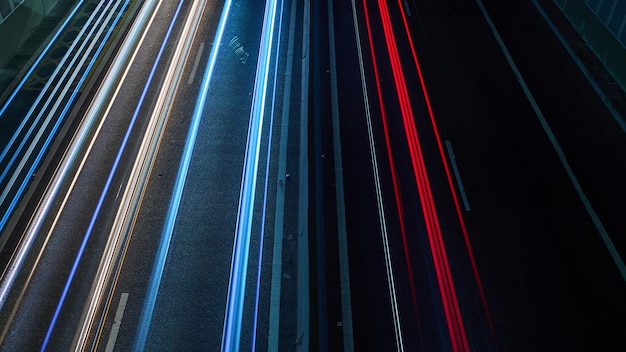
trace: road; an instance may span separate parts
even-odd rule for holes
[[[54,44],[41,50],[42,64],[24,75],[36,80],[50,54],[67,58],[58,74],[76,73],[77,82],[52,74],[46,86],[10,84],[17,91],[0,114],[2,146],[2,193],[0,313],[1,350],[326,351],[555,351],[615,350],[624,345],[620,334],[626,327],[624,210],[626,167],[626,98],[549,0],[530,0],[350,1],[273,0],[265,2],[189,0],[171,2],[145,1],[78,3],[58,38],[87,18],[103,18],[91,27],[98,40],[78,35],[68,44]]]

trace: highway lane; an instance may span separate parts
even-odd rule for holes
[[[610,349],[623,344],[625,286],[619,259],[624,252],[622,234],[624,138],[620,123],[585,79],[532,1],[515,1],[504,7],[495,1],[464,0],[396,2],[354,0],[319,2],[163,2],[124,81],[72,187],[63,183],[51,214],[47,217],[10,295],[3,311],[3,350],[68,349],[125,350],[261,350],[536,351]],[[163,42],[176,9],[180,9],[168,41]],[[77,109],[90,115],[96,104]],[[127,134],[135,110],[137,125]],[[45,248],[36,266],[31,265],[41,248]],[[150,72],[161,48],[164,56]],[[553,8],[545,6],[550,16],[559,19]],[[192,18],[200,20],[196,34]],[[143,89],[153,71],[152,83]]]
[[[238,219],[239,198],[242,191],[242,174],[246,143],[253,128],[250,124],[255,82],[259,80],[257,62],[260,58],[263,5],[234,1],[231,6],[219,46],[214,47],[218,40],[209,29],[223,19],[220,7],[207,8],[203,28],[196,36],[193,47],[196,62],[185,69],[191,83],[181,85],[152,172],[111,299],[98,343],[98,350],[113,343],[116,348],[142,350],[211,350],[248,349],[255,344],[259,350],[291,349],[298,338],[296,304],[298,297],[297,263],[299,191],[300,128],[297,117],[301,109],[300,57],[304,6],[302,2],[276,2],[275,43],[270,53],[265,122],[261,131],[261,143],[249,255],[244,297],[243,315],[233,320],[241,319],[241,337],[226,338],[228,292],[232,290],[233,251]],[[215,54],[214,70],[209,82],[208,70]],[[123,313],[123,324],[118,324],[120,308]],[[205,94],[205,105],[199,104]]]
[[[335,4],[339,93],[348,238],[355,349],[363,348],[409,350],[583,350],[618,347],[625,313],[621,301],[625,287],[619,264],[611,255],[593,217],[573,185],[571,172],[580,178],[580,184],[618,249],[623,254],[621,223],[612,214],[623,210],[620,194],[624,186],[609,181],[622,179],[623,137],[619,124],[581,73],[530,0],[504,5],[486,0],[483,5],[512,56],[553,133],[572,167],[569,173],[518,80],[476,1],[420,1],[404,4],[424,78],[441,139],[438,145],[403,26],[398,4],[389,4],[392,27],[399,47],[400,67],[392,68],[393,57],[376,2],[367,2],[383,101],[389,125],[390,145],[386,141],[362,2],[356,2],[366,78],[383,203],[377,203],[376,188],[363,96],[356,83],[360,78],[351,11],[347,4]],[[428,224],[424,219],[424,184],[417,187],[402,115],[398,71],[403,71],[443,237],[443,242],[458,301],[462,331],[449,320],[446,305],[454,309],[454,295],[441,288],[437,265],[445,269],[445,261],[435,259],[444,252],[433,249]],[[455,203],[440,151],[452,170],[451,149],[468,201],[463,203],[457,180],[452,178],[459,203]],[[345,348],[335,327],[341,306],[328,313],[329,342]],[[401,198],[401,212],[397,211],[389,154],[393,157]],[[326,163],[326,196],[332,199],[332,160]],[[476,265],[474,270],[456,208],[460,209]],[[383,206],[390,247],[387,252],[379,223]],[[327,276],[330,283],[342,268],[330,267]],[[402,241],[402,226],[399,215],[403,215],[407,241]],[[401,318],[394,318],[393,305],[400,305]],[[339,302],[338,287],[327,300]],[[328,240],[327,253],[333,253],[335,243]],[[334,218],[333,207],[326,212],[325,220]],[[335,235],[329,225],[325,238],[332,239]],[[321,143],[333,144],[327,133]],[[393,273],[388,269],[391,257]],[[329,157],[330,146],[323,155]]]

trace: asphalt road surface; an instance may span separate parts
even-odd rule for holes
[[[62,56],[86,59],[64,71],[85,74],[82,82],[52,77],[49,86],[18,85],[15,101],[0,116],[2,147],[2,194],[0,312],[1,350],[196,351],[558,351],[623,350],[626,325],[626,236],[626,186],[626,97],[550,1],[521,0],[273,1],[262,2],[190,0],[166,2],[148,1],[108,2],[118,13],[87,2],[72,13],[69,27],[57,26],[60,39],[84,18],[108,18],[92,25],[98,39],[80,35],[70,43],[94,43],[93,50]],[[54,100],[68,107],[53,112],[35,99],[68,91]],[[27,117],[39,113],[59,125],[53,129]],[[61,56],[68,45],[56,43],[51,52]]]

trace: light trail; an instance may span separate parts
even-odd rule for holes
[[[398,0],[406,36],[409,42],[413,59],[419,79],[422,92],[426,103],[427,109],[433,129],[448,183],[452,195],[455,208],[463,236],[472,269],[487,322],[492,335],[492,339],[495,347],[499,350],[500,346],[498,341],[496,328],[492,316],[474,255],[469,236],[460,205],[459,199],[444,150],[431,103],[427,90],[421,67],[418,60],[414,44],[408,24],[408,21],[404,9],[401,5],[402,0]]]
[[[421,329],[421,323],[419,317],[419,313],[414,276],[412,268],[405,222],[402,199],[397,172],[392,151],[391,140],[389,133],[388,119],[383,98],[382,90],[374,46],[368,9],[367,8],[367,1],[363,0],[363,5],[366,22],[366,27],[369,41],[370,53],[374,70],[374,74],[378,96],[378,100],[380,106],[387,153],[392,180],[397,211],[399,220],[405,260],[407,264],[407,270],[409,281],[411,288],[411,293],[416,321],[418,325],[418,333],[421,344],[424,341]]]
[[[28,70],[18,84],[4,104],[0,110],[0,118],[2,117],[7,108],[11,103],[20,90],[29,78],[32,73],[48,52],[51,47],[59,36],[64,32],[65,28],[74,16],[82,4],[83,4],[84,0],[79,0],[73,9],[67,17],[61,24],[58,29]]]
[[[78,92],[87,77],[113,31],[129,1],[126,0],[108,29],[82,75],[79,79],[75,88],[70,97],[45,140],[43,145],[38,148],[38,152],[35,159],[31,165],[13,197],[0,221],[0,230],[4,228],[19,200],[41,160],[44,156],[57,131],[60,127]],[[26,152],[27,157],[23,157],[9,181],[7,186],[0,195],[0,204],[4,203],[30,156],[35,150],[47,126],[50,122],[54,113],[64,99],[56,99],[56,101],[51,97],[46,103],[20,144],[5,169],[0,176],[0,182],[2,181],[17,158],[20,151],[26,144],[30,135],[50,102],[55,101],[54,109],[48,116],[44,124],[40,129]],[[11,146],[17,138],[27,119],[26,117],[0,157],[0,160],[4,159]],[[66,70],[60,80],[64,80],[67,74],[71,72],[70,82],[74,81],[81,70]],[[88,56],[74,56],[69,66],[80,58],[79,67],[83,67]],[[84,40],[79,50],[83,49],[85,45],[90,44],[88,51],[91,51],[97,42],[96,40],[90,41]],[[42,95],[41,94],[36,103],[31,108],[27,116],[32,114]],[[65,84],[62,96],[66,94],[72,84]],[[99,27],[93,26],[88,36],[92,34]],[[105,22],[109,21],[115,11],[111,11]],[[57,70],[61,68],[62,63],[58,65]],[[46,86],[47,87],[52,83],[51,79]],[[52,94],[58,90],[58,84]],[[122,4],[121,0],[116,5]],[[102,33],[104,26],[98,35]]]
[[[68,68],[81,67],[81,65],[76,66],[76,61],[80,59],[82,55],[75,55],[78,53],[82,53],[84,48],[88,44],[88,40],[80,40],[84,35],[86,39],[90,39],[95,30],[99,28],[98,24],[103,18],[106,13],[108,6],[104,8],[98,17],[99,12],[104,3],[99,3],[78,34],[70,46],[65,54],[56,66],[46,83],[39,93],[37,97],[20,124],[0,155],[0,162],[4,160],[15,142],[18,140],[22,131],[30,119],[38,105],[46,96],[50,88],[60,74],[61,76],[50,94],[48,94],[48,99],[42,108],[24,137],[20,138],[21,142],[2,174],[0,176],[0,182],[2,182],[12,164],[23,146],[41,118],[59,88],[70,86],[71,84],[61,85],[67,81],[67,76],[73,71],[79,70],[63,69],[69,59]]]
[[[224,4],[216,32],[214,43],[211,48],[207,64],[207,68],[203,76],[192,118],[176,179],[169,207],[150,282],[140,322],[140,327],[133,351],[144,352],[150,325],[162,276],[178,213],[194,147],[197,139],[198,131],[206,103],[209,88],[212,78],[217,57],[222,40],[225,27],[233,0],[227,0]]]
[[[172,106],[183,75],[183,69],[189,58],[193,40],[197,32],[206,2],[202,0],[194,0],[190,7],[171,58],[152,111],[144,136],[125,186],[111,230],[89,296],[84,307],[78,331],[73,344],[73,351],[86,351],[90,335],[94,336],[90,350],[97,351],[113,298],[141,204],[155,160],[164,131],[169,119]],[[117,335],[116,330],[112,330],[107,345],[107,351],[112,351]],[[103,314],[98,314],[104,301]]]
[[[143,39],[142,33],[146,27],[146,23],[151,14],[155,7],[156,0],[146,3],[138,15],[111,66],[87,111],[84,118],[73,137],[61,161],[45,191],[23,235],[22,240],[11,257],[9,264],[3,274],[0,286],[0,308],[4,306],[10,291],[35,239],[40,232],[53,203],[59,194],[62,185],[77,161],[81,150],[85,149],[84,158],[80,163],[60,208],[63,208],[88,155],[105,120],[98,118],[103,115],[102,110],[107,102],[109,110],[112,103],[119,90],[119,82],[124,80],[129,69],[130,65],[137,53],[138,45]],[[12,320],[26,292],[26,285],[18,295],[8,320]],[[38,255],[25,282],[30,282],[43,254],[42,249]],[[9,333],[10,324],[7,324],[2,331],[1,340]],[[49,231],[41,248],[46,248],[51,236]],[[96,127],[95,136],[88,141],[89,131]],[[58,212],[51,228],[54,228],[60,214]],[[99,120],[99,126],[95,126]]]
[[[290,4],[291,10],[289,22],[287,50],[286,54],[285,75],[282,98],[281,125],[280,129],[275,204],[273,244],[271,269],[271,284],[270,293],[268,338],[267,345],[268,351],[278,351],[281,310],[281,290],[283,249],[284,231],[285,192],[287,177],[286,166],[289,132],[292,82],[293,71],[297,1]],[[302,50],[306,50],[304,44]]]
[[[386,1],[380,0],[378,1],[388,54],[391,62],[394,80],[402,114],[405,132],[411,155],[412,162],[429,240],[445,314],[452,345],[453,351],[470,351],[461,315],[441,232],[440,226],[437,214],[418,136],[413,113],[402,67],[397,49],[397,45]]]
[[[148,89],[156,72],[156,68],[161,58],[181,8],[185,0],[181,0],[178,5],[159,50],[141,95],[119,149],[100,196],[96,207],[82,241],[60,298],[40,350],[44,352],[47,347],[61,310],[63,306],[79,264],[86,247],[88,241],[91,236],[96,221],[102,208],[104,201],[112,182],[133,129],[138,117],[140,109],[147,94]]]
[[[265,233],[266,215],[270,165],[272,145],[272,140],[274,121],[277,85],[278,77],[278,66],[280,54],[280,39],[276,47],[272,93],[272,102],[270,110],[270,120],[267,147],[263,196],[262,220],[261,226],[258,257],[257,264],[257,271],[255,297],[254,314],[252,337],[251,351],[256,351],[256,340],[258,325],[258,319],[260,295],[261,275],[263,252]],[[279,19],[278,32],[279,39],[282,31],[284,0],[281,0]]]
[[[396,288],[389,244],[385,210],[382,195],[376,150],[373,137],[371,115],[369,103],[363,58],[355,0],[351,0],[353,21],[356,38],[357,50],[359,63],[362,93],[365,106],[370,155],[376,191],[378,215],[384,254],[388,288],[389,292],[394,332],[394,337],[396,341],[396,351],[404,351],[404,341],[396,292]]]
[[[251,113],[243,172],[232,261],[221,349],[226,352],[239,350],[244,301],[252,223],[254,211],[254,205],[258,165],[267,91],[269,69],[275,26],[275,21],[277,6],[277,0],[269,0],[266,4],[263,23]]]

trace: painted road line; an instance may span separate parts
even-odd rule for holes
[[[139,352],[144,351],[161,280],[178,213],[194,147],[197,139],[198,131],[208,96],[208,91],[214,70],[215,64],[232,3],[232,0],[227,0],[224,4],[218,25],[214,42],[209,55],[207,64],[198,95],[186,141],[174,186],[157,254],[150,280],[149,286],[141,317],[139,329],[133,350]]]
[[[354,352],[354,345],[352,312],[351,293],[349,269],[347,231],[345,207],[343,170],[341,140],[339,103],[337,81],[337,74],[335,32],[334,30],[335,24],[332,0],[328,0],[328,17],[330,64],[331,111],[332,119],[333,146],[335,185],[335,193],[337,212],[337,229],[339,253],[340,287],[340,292],[342,312],[341,325],[343,340],[343,352]]]
[[[120,300],[118,304],[118,308],[116,312],[114,323],[112,327],[110,335],[106,345],[105,352],[113,352],[114,348],[120,328],[125,310],[129,295],[128,293],[121,293]]]
[[[605,227],[582,188],[567,159],[564,152],[555,136],[544,115],[521,74],[510,53],[481,0],[476,0],[478,5],[506,59],[532,108],[567,174],[579,197],[592,221],[611,257],[618,269],[623,279],[626,280],[626,266]]]
[[[271,282],[268,337],[268,351],[278,351],[280,323],[280,307],[282,272],[282,259],[284,228],[284,206],[286,182],[287,182],[286,171],[286,166],[290,110],[293,69],[295,34],[296,11],[298,0],[292,3],[289,24],[289,33],[286,59],[285,80],[282,100],[281,127],[280,131],[278,164],[276,192],[276,200],[273,243],[272,273]]]
[[[445,140],[446,147],[453,171],[464,205],[466,211],[470,212],[471,210],[469,203],[463,184],[456,162],[455,154],[454,153],[451,142],[449,140]]]
[[[308,130],[309,118],[308,114],[309,102],[310,34],[310,14],[311,4],[310,0],[304,0],[302,44],[302,52],[300,113],[298,187],[298,222],[297,245],[297,261],[298,265],[297,274],[296,341],[296,352],[308,352],[310,345],[310,315],[309,254],[308,207],[309,203],[308,182],[309,173],[308,146]]]
[[[188,84],[192,84],[194,80],[200,60],[201,59],[205,44],[205,42],[201,42],[194,62],[192,70],[189,77]]]

